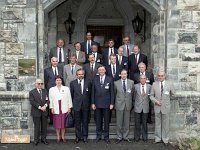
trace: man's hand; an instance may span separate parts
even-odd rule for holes
[[[114,107],[114,105],[110,105],[110,109],[111,111]]]
[[[69,108],[68,110],[69,114],[71,112],[71,108]]]
[[[46,106],[45,105],[41,107],[41,109],[44,113],[46,110]]]
[[[95,104],[92,104],[91,106],[93,110],[96,110],[96,108]]]
[[[155,105],[161,106],[161,101],[157,100],[155,103]]]

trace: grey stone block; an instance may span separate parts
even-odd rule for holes
[[[11,8],[4,10],[2,13],[2,19],[5,20],[22,20],[23,18],[23,12],[21,8]]]
[[[7,2],[7,4],[14,5],[26,5],[26,0],[6,0]]]
[[[18,77],[18,73],[16,72],[18,72],[17,68],[9,67],[4,67],[5,72],[4,76],[5,74],[5,79],[17,79]]]
[[[18,103],[13,104],[9,103],[8,105],[2,105],[0,106],[1,110],[0,115],[2,117],[20,117],[21,115],[21,104],[16,104]]]
[[[28,129],[28,121],[26,120],[20,120],[20,128],[23,129]]]
[[[0,42],[17,42],[17,32],[16,31],[6,30],[0,30]]]
[[[7,43],[6,46],[6,54],[13,55],[23,55],[24,51],[24,44],[22,43]]]
[[[191,115],[187,115],[186,118],[186,125],[190,125],[197,124],[197,116],[194,114],[189,114]]]
[[[196,44],[198,39],[197,38],[198,34],[197,36],[197,33],[178,33],[178,43],[181,44],[185,44],[189,43],[187,44],[191,43],[192,44]]]
[[[13,117],[5,117],[0,119],[2,123],[2,128],[5,129],[19,129],[19,118]]]

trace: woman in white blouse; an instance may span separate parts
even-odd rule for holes
[[[59,75],[55,77],[55,81],[56,85],[55,87],[50,88],[49,92],[50,108],[53,115],[53,126],[56,130],[57,139],[57,143],[61,142],[60,141],[60,140],[62,137],[62,141],[65,142],[66,142],[65,137],[65,131],[64,122],[66,115],[66,113],[71,112],[72,104],[72,100],[70,90],[68,87],[62,85],[62,77]],[[60,133],[61,131],[61,137],[60,139]]]

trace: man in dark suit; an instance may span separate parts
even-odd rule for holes
[[[47,108],[49,104],[49,101],[47,91],[44,89],[42,89],[43,83],[44,82],[40,79],[37,79],[35,84],[36,88],[35,88],[29,92],[29,98],[31,106],[31,116],[33,117],[34,129],[34,144],[38,146],[40,135],[41,132],[41,142],[42,142],[46,145],[48,145],[48,143],[46,139],[47,133],[47,121],[48,113]]]
[[[81,51],[85,52],[85,53],[87,56],[90,52],[91,54],[91,47],[93,44],[97,44],[97,47],[99,47],[99,43],[96,42],[92,40],[92,34],[89,30],[86,34],[86,40],[85,41],[81,43]]]
[[[74,116],[75,120],[75,124],[76,138],[75,143],[77,143],[83,138],[84,143],[87,143],[88,131],[88,118],[90,106],[91,94],[91,83],[89,79],[84,78],[84,74],[85,74],[83,69],[78,69],[76,72],[77,79],[72,81],[70,84],[70,89],[73,102]]]
[[[134,76],[134,82],[135,84],[140,83],[140,75],[142,75],[142,74],[146,76],[147,78],[146,83],[147,81],[147,83],[152,85],[154,81],[154,76],[152,72],[150,72],[146,71],[146,65],[142,62],[138,64],[139,72],[135,73]]]
[[[52,57],[51,60],[51,67],[46,68],[44,71],[44,78],[45,88],[47,91],[48,93],[49,91],[49,89],[54,86],[55,86],[55,77],[58,75],[63,76],[63,70],[62,66],[58,66],[58,59],[56,57]],[[52,124],[53,122],[51,111],[49,111],[50,120],[49,124]]]
[[[110,142],[109,137],[109,122],[110,110],[112,110],[114,106],[114,94],[113,79],[110,77],[105,75],[106,70],[105,66],[100,66],[98,69],[99,76],[96,76],[93,81],[92,88],[92,100],[91,105],[92,103],[92,109],[96,111],[96,132],[97,136],[96,138],[96,142],[99,142],[101,139],[102,132],[104,131],[104,139],[107,144],[111,143]],[[102,124],[104,124],[104,128],[102,131]]]
[[[68,64],[68,62],[69,50],[64,48],[64,43],[65,45],[64,39],[58,39],[56,43],[57,46],[53,48],[50,49],[49,58],[50,61],[52,57],[54,57],[58,58],[59,65],[63,66],[67,64]]]
[[[97,44],[93,44],[91,47],[91,50],[95,57],[95,62],[102,64],[103,62],[103,58],[102,54],[98,53],[98,45]]]
[[[51,67],[46,68],[44,71],[44,76],[45,88],[48,92],[50,88],[54,86],[55,86],[55,76],[59,75],[62,76],[63,76],[63,68],[60,66],[58,66],[58,59],[56,57],[52,57],[51,60]]]
[[[134,82],[135,84],[140,83],[140,75],[145,75],[146,77],[146,83],[150,84],[151,85],[153,84],[154,80],[154,76],[152,72],[150,72],[146,71],[146,65],[142,62],[140,63],[139,63],[138,67],[140,72],[135,73],[134,76]],[[153,102],[149,101],[149,110],[147,122],[151,124],[152,122],[151,118],[152,112],[152,108],[151,103]]]
[[[92,81],[94,77],[98,74],[97,70],[100,65],[100,64],[95,62],[95,58],[94,54],[90,53],[88,56],[89,63],[87,63],[83,65],[83,69],[85,70],[85,78],[90,79]]]
[[[112,39],[111,38],[108,42],[108,46],[110,47],[103,49],[102,53],[103,57],[103,65],[106,66],[110,65],[110,55],[113,54],[117,54],[117,50],[118,49],[114,48],[114,40]]]
[[[121,47],[118,48],[117,60],[117,64],[118,64],[122,66],[124,67],[122,68],[128,69],[128,57],[124,56],[123,55],[123,48]]]
[[[146,68],[148,63],[147,58],[147,56],[143,54],[140,53],[140,50],[138,45],[134,45],[133,50],[133,54],[130,55],[128,59],[129,73],[130,79],[134,80],[134,73],[139,72],[138,64],[141,62],[143,62],[146,66]]]
[[[120,73],[123,68],[122,66],[116,63],[116,55],[115,54],[111,54],[110,57],[110,66],[109,64],[106,68],[106,75],[107,75],[113,78],[114,81],[116,81],[120,79]]]

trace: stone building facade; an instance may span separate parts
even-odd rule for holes
[[[168,79],[173,81],[176,91],[176,96],[172,103],[172,108],[170,122],[171,139],[179,144],[180,148],[197,149],[200,141],[200,62],[200,29],[200,0],[99,0],[40,0],[33,1],[31,0],[0,0],[0,6],[0,67],[0,134],[4,133],[8,133],[12,134],[16,133],[33,135],[33,124],[30,115],[30,106],[28,98],[28,91],[34,88],[34,82],[37,77],[43,78],[43,73],[44,67],[48,66],[48,62],[47,57],[49,48],[55,45],[56,38],[63,37],[68,41],[68,37],[64,28],[63,22],[67,19],[67,12],[71,10],[73,19],[76,23],[75,30],[72,36],[73,42],[78,41],[83,41],[87,25],[103,24],[108,25],[114,24],[123,26],[123,35],[127,35],[131,37],[133,43],[139,39],[134,33],[131,22],[135,16],[137,12],[141,13],[144,9],[147,13],[146,22],[146,38],[145,42],[141,42],[141,46],[144,53],[148,55],[151,69],[155,72],[161,68],[166,71]],[[101,8],[106,8],[104,14]],[[72,48],[72,45],[67,44],[67,47]],[[108,11],[107,5],[112,7]],[[106,14],[110,11],[110,16]],[[66,10],[64,14],[62,10]]]

